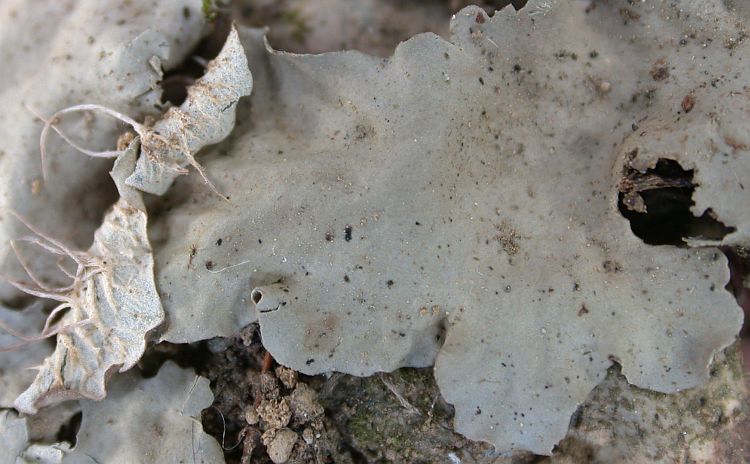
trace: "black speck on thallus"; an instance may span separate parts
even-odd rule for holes
[[[394,285],[394,281],[391,279],[386,282],[386,283],[388,287],[389,288],[390,288]]]
[[[344,235],[345,241],[347,241],[348,242],[352,240],[352,230],[353,230],[352,226],[348,225],[349,226],[346,226],[344,230],[345,232],[345,237]]]
[[[312,359],[308,359],[305,364],[309,366],[310,365],[315,362],[315,360],[311,358]]]
[[[223,242],[223,240],[224,239],[220,238],[216,241],[216,245],[218,246],[221,246]]]
[[[206,261],[205,264],[205,268],[208,270],[212,270],[214,268],[214,264],[213,261]]]

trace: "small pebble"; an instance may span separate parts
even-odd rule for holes
[[[297,372],[292,369],[288,368],[284,366],[278,366],[275,371],[277,377],[286,388],[292,389],[296,386],[298,377]]]
[[[314,433],[312,429],[308,427],[304,429],[302,433],[302,437],[306,444],[311,445],[314,441],[314,437],[315,439]]]
[[[285,427],[290,421],[292,414],[288,401],[284,398],[273,400],[262,400],[257,410],[259,416],[267,423],[268,428],[275,429]]]
[[[290,457],[298,437],[296,433],[289,429],[284,428],[280,430],[274,430],[264,433],[262,439],[267,448],[268,455],[274,464],[283,464],[287,462]]]
[[[275,399],[280,396],[278,380],[276,378],[273,374],[269,372],[261,373],[260,380],[260,386],[261,392],[263,397],[269,399]]]
[[[245,418],[246,422],[250,425],[254,425],[258,423],[260,418],[258,413],[256,409],[252,406],[250,406],[245,412]]]
[[[324,410],[318,401],[316,391],[304,383],[299,383],[291,396],[290,404],[296,421],[300,423],[306,423],[324,414]]]

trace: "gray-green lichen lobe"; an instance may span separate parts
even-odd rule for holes
[[[454,17],[450,42],[426,33],[401,44],[387,61],[351,52],[321,55],[291,55],[268,49],[259,31],[240,31],[257,84],[248,104],[239,106],[240,123],[229,139],[206,158],[207,173],[220,181],[231,201],[200,196],[171,210],[158,224],[168,238],[156,257],[159,280],[176,337],[201,330],[208,337],[232,328],[255,302],[265,347],[282,363],[308,374],[339,371],[360,375],[433,363],[443,396],[456,406],[456,429],[474,439],[492,442],[503,450],[529,450],[546,454],[565,432],[569,417],[616,360],[631,383],[669,393],[705,382],[711,357],[735,338],[742,316],[730,294],[719,291],[729,278],[725,259],[703,242],[687,247],[648,246],[635,236],[616,206],[624,166],[644,170],[652,157],[691,158],[700,178],[705,145],[717,142],[721,130],[736,130],[730,120],[746,107],[741,99],[725,105],[727,93],[742,90],[738,78],[727,79],[724,88],[700,87],[707,75],[689,57],[704,51],[699,40],[678,44],[684,30],[705,25],[715,44],[736,36],[737,19],[718,2],[705,9],[684,3],[693,14],[676,15],[673,5],[634,4],[624,14],[618,5],[598,2],[591,10],[578,3],[538,1],[517,13],[507,8],[491,17],[472,7]],[[705,129],[666,148],[662,121],[686,131],[697,124]],[[703,180],[695,194],[712,205],[722,202],[722,193]],[[188,179],[176,184],[167,201],[178,201],[197,186]],[[671,113],[693,89],[696,97],[688,116]],[[267,304],[261,297],[282,287],[284,304]],[[730,59],[728,48],[718,45],[716,56],[706,55],[707,63]],[[189,268],[191,245],[204,267]],[[718,213],[730,226],[743,215]],[[734,157],[737,171],[748,169],[743,157]],[[630,145],[639,145],[638,158],[628,158]],[[747,198],[727,184],[732,199]],[[718,73],[718,64],[704,71]],[[672,52],[664,63],[665,46]]]

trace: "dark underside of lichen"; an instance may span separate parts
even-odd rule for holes
[[[685,239],[720,240],[728,234],[734,231],[733,227],[728,227],[716,219],[710,209],[697,217],[689,210],[694,204],[692,197],[696,187],[693,178],[694,172],[682,168],[676,161],[668,159],[660,159],[654,167],[642,173],[633,169],[627,169],[620,183],[619,210],[630,222],[633,233],[651,245],[664,245],[685,246]]]

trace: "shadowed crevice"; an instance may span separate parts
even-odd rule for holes
[[[710,208],[699,217],[694,216],[690,210],[694,204],[692,197],[697,185],[693,181],[695,171],[683,169],[676,161],[668,159],[660,159],[655,167],[643,172],[627,167],[619,185],[619,210],[629,221],[634,234],[650,245],[663,245],[686,246],[685,239],[719,240],[736,229],[727,226],[717,219]]]

